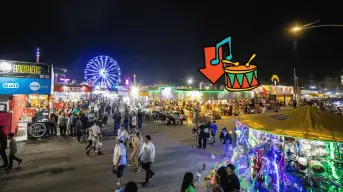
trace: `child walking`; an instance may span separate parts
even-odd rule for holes
[[[232,140],[231,137],[227,132],[227,130],[225,126],[222,130],[222,131],[220,135],[220,139],[222,142],[224,146],[224,159],[227,159],[228,157],[228,153],[230,149],[231,141]]]
[[[16,141],[14,137],[14,133],[9,133],[8,137],[9,141],[9,167],[5,169],[7,170],[5,171],[9,171],[12,170],[13,164],[13,160],[16,160],[20,166],[20,164],[21,164],[23,160],[16,157],[15,155],[17,152],[17,148]]]

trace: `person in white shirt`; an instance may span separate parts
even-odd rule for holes
[[[151,165],[154,161],[155,157],[155,148],[152,142],[151,141],[151,137],[150,135],[146,135],[144,138],[144,143],[142,147],[142,149],[140,153],[140,160],[142,164],[142,168],[146,171],[146,176],[144,184],[143,182],[143,187],[147,186],[149,182],[149,178],[150,180],[155,174],[155,173],[151,171]]]
[[[126,128],[125,130],[123,125],[118,131],[118,138],[122,137],[124,140],[124,144],[126,147],[126,143],[129,141],[130,137],[127,131],[126,132]]]
[[[137,119],[136,114],[137,113],[133,112],[132,121],[132,128],[135,129],[137,124]]]
[[[92,146],[85,150],[85,152],[88,156],[90,151],[92,149],[94,149],[95,152],[95,148],[97,144],[97,142],[99,142],[101,131],[100,127],[98,125],[94,124],[90,129],[90,131],[89,129],[92,139],[92,144],[93,142]]]
[[[124,139],[123,137],[118,137],[117,139],[117,143],[114,149],[113,162],[113,174],[114,172],[117,176],[118,181],[117,185],[120,189],[122,187],[123,181],[123,175],[124,169],[126,165],[126,148],[124,144],[123,145]]]

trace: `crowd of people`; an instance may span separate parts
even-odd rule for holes
[[[151,178],[156,174],[150,169],[155,159],[155,148],[150,135],[142,135],[142,126],[144,121],[160,121],[162,122],[171,121],[171,124],[182,124],[192,118],[195,125],[193,132],[196,136],[197,145],[199,149],[206,149],[207,143],[212,144],[216,143],[216,138],[218,127],[215,120],[210,117],[206,117],[205,121],[201,123],[200,119],[201,107],[211,110],[215,107],[220,107],[222,115],[238,115],[261,112],[265,110],[264,103],[260,103],[261,111],[257,110],[252,100],[232,100],[228,104],[215,106],[209,104],[199,105],[195,105],[191,113],[187,112],[189,108],[178,107],[173,109],[176,113],[169,114],[163,105],[159,110],[146,112],[138,107],[132,107],[122,103],[104,101],[100,102],[92,102],[88,105],[76,106],[70,108],[57,110],[43,120],[50,122],[49,134],[52,136],[71,137],[82,143],[86,143],[84,153],[89,156],[92,151],[96,155],[103,155],[101,151],[103,138],[102,131],[104,127],[108,126],[107,122],[109,117],[113,117],[114,123],[113,131],[116,138],[116,142],[113,153],[113,172],[117,178],[117,187],[116,191],[137,191],[137,185],[133,182],[127,183],[125,188],[123,188],[124,171],[128,166],[132,172],[136,174],[140,173],[142,168],[145,172],[145,180],[142,187],[148,186]],[[210,189],[214,192],[221,191],[225,192],[239,190],[239,182],[237,177],[234,172],[236,167],[230,164],[218,170],[214,184]],[[223,127],[218,138],[223,145],[223,154],[224,158],[228,158],[230,150],[234,147],[235,133]],[[19,164],[23,161],[15,156],[16,149],[15,144],[15,140],[12,134],[9,135],[11,148],[9,157],[9,161],[4,160],[4,166],[10,170],[13,165],[13,160],[17,160]],[[184,176],[181,191],[191,192],[196,191],[194,184],[194,175],[188,172]],[[3,157],[3,149],[4,143],[0,148],[2,159],[8,159]],[[33,117],[33,122],[37,119]],[[190,113],[190,117],[186,115]]]

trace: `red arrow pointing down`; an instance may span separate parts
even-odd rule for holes
[[[219,52],[219,57],[220,63],[216,65],[212,65],[211,62],[216,56],[216,51],[215,47],[206,47],[204,48],[205,62],[205,68],[199,68],[198,70],[213,84],[215,84],[220,78],[224,73],[223,65],[221,61],[222,59],[222,50],[221,46],[218,50]]]

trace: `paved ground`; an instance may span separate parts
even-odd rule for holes
[[[19,149],[19,156],[24,159],[23,163],[20,169],[15,169],[8,173],[0,170],[0,192],[35,192],[39,191],[50,192],[73,192],[77,191],[90,192],[99,191],[108,192],[113,191],[116,182],[116,178],[112,171],[112,162],[113,148],[116,141],[109,136],[103,143],[104,156],[86,156],[81,152],[86,145],[77,143],[71,139],[60,139],[45,141],[21,143],[18,145]],[[220,150],[222,145],[218,142],[211,146],[206,150],[194,148],[192,147],[195,141],[191,133],[192,124],[179,126],[166,126],[156,122],[152,122],[143,124],[143,134],[150,134],[156,149],[156,161],[153,165],[152,169],[156,174],[150,182],[150,186],[146,188],[139,188],[139,192],[174,192],[179,191],[184,173],[190,171],[194,173],[201,170],[202,164],[206,161],[207,167],[211,167],[215,161],[211,159],[211,154],[215,154],[217,160],[221,159]],[[144,179],[144,171],[136,175],[127,169],[125,169],[125,181],[134,181],[138,183],[142,183]],[[229,118],[217,122],[220,129],[224,126],[233,127],[233,121]],[[113,122],[109,122],[111,127]],[[107,128],[108,131],[113,129]],[[203,182],[201,187],[204,188]]]

